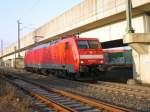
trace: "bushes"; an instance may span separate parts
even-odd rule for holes
[[[30,98],[22,98],[20,95],[18,90],[14,87],[5,81],[1,79],[0,80],[0,112],[29,112],[30,110],[31,102],[32,102]]]

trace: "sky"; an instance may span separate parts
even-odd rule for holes
[[[49,21],[55,17],[69,9],[75,5],[81,2],[83,0],[0,0],[0,40],[3,40],[4,46],[5,47],[18,40],[17,39],[17,20],[20,20],[21,24],[21,37],[25,35],[42,25]]]

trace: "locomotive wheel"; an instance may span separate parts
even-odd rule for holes
[[[46,69],[42,69],[41,72],[43,75],[47,75],[47,70]]]
[[[59,77],[59,71],[55,70],[54,69],[54,74],[53,72],[54,76]]]
[[[67,74],[67,72],[63,70],[61,72],[62,77],[65,78],[66,78]]]
[[[70,80],[71,80],[71,73],[67,73],[66,76],[67,79]]]
[[[62,70],[55,70],[54,69],[53,74],[55,77],[66,78],[67,76],[66,75],[66,71]]]
[[[75,80],[75,74],[71,73],[67,73],[66,79],[67,78],[69,80]]]
[[[81,76],[81,74],[79,72],[75,74],[74,78],[75,80],[79,80]]]
[[[72,80],[76,80],[75,75],[76,74],[72,74]]]

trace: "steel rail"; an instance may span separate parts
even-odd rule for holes
[[[49,99],[44,98],[43,96],[38,94],[32,93],[31,94],[31,95],[41,101],[43,102],[41,103],[44,103],[46,105],[50,108],[52,108],[59,112],[73,112],[75,111],[62,105],[57,103],[58,102],[53,101]]]
[[[63,96],[68,97],[74,99],[83,103],[91,106],[101,110],[106,110],[112,112],[130,112],[133,110],[123,108],[109,104],[104,103],[99,101],[97,101],[93,99],[88,98],[80,95],[75,94],[65,91],[53,88],[51,88],[46,85],[42,84],[38,82],[32,81],[28,79],[27,80],[24,78],[18,77],[17,75],[17,79],[18,78],[25,81],[33,84],[38,86],[42,88],[44,88],[49,91],[57,93]]]
[[[29,93],[29,95],[35,98],[39,101],[46,105],[47,106],[51,109],[53,109],[57,111],[58,112],[75,112],[75,111],[69,108],[57,103],[57,102],[54,101],[50,99],[48,99],[41,95],[33,92],[30,90],[26,88],[24,88],[20,86],[13,82],[11,81],[13,80],[11,80],[7,78],[7,80],[5,77],[5,81],[6,80],[10,83],[21,89],[22,89],[27,92]]]

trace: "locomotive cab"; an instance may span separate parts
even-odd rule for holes
[[[80,72],[91,72],[95,73],[97,71],[103,71],[103,68],[102,68],[105,63],[104,57],[103,55],[103,51],[100,43],[98,39],[94,38],[78,38],[77,40],[77,44],[79,53],[80,65]]]

